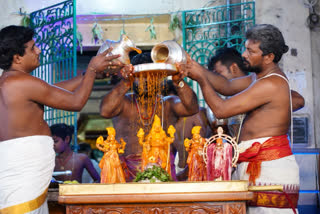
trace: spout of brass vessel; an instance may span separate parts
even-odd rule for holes
[[[136,47],[131,47],[132,50],[135,51],[139,54],[143,53],[142,52],[142,50]]]

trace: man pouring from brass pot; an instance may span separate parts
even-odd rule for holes
[[[239,147],[240,151],[239,164],[233,175],[233,180],[248,180],[251,185],[283,185],[283,189],[285,193],[273,192],[258,192],[254,200],[249,208],[249,213],[292,213],[292,209],[296,211],[299,187],[299,169],[294,156],[292,153],[287,135],[290,124],[291,116],[291,109],[290,88],[286,77],[277,64],[284,53],[288,52],[288,46],[286,46],[281,32],[274,26],[266,24],[261,24],[253,27],[246,32],[246,40],[245,45],[246,49],[242,55],[249,70],[256,73],[257,79],[248,88],[226,100],[221,99],[215,91],[223,90],[223,87],[238,88],[243,87],[235,81],[229,85],[222,85],[219,81],[218,77],[201,66],[193,60],[189,60],[187,64],[178,64],[180,72],[199,83],[206,101],[211,110],[217,118],[225,118],[244,113],[246,114],[243,122],[240,136]],[[272,200],[255,200],[258,198],[272,198]]]

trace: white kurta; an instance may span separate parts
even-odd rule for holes
[[[48,209],[46,199],[40,201],[39,196],[46,194],[46,191],[51,181],[55,163],[55,153],[53,147],[53,141],[51,137],[47,136],[29,136],[0,142],[0,213],[39,213],[44,214],[48,213]],[[16,207],[15,211],[12,210]],[[32,202],[30,206],[30,201]],[[28,212],[24,211],[29,210]]]

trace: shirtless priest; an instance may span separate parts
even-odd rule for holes
[[[0,78],[0,116],[1,120],[0,131],[0,213],[39,213],[44,214],[48,213],[46,198],[47,189],[51,181],[55,160],[55,153],[53,147],[53,141],[49,127],[44,119],[44,105],[54,108],[72,111],[79,111],[82,109],[90,95],[95,78],[105,70],[109,66],[114,66],[123,67],[119,61],[115,62],[111,60],[118,58],[119,55],[108,57],[104,56],[112,50],[110,49],[91,59],[85,74],[66,81],[51,85],[42,80],[29,74],[40,65],[40,50],[36,45],[33,39],[34,31],[30,28],[19,26],[8,26],[0,30],[0,68],[4,70]]]
[[[287,133],[290,125],[291,116],[290,97],[290,88],[286,77],[279,67],[278,63],[282,56],[288,50],[281,32],[275,26],[267,24],[261,24],[253,27],[246,32],[246,40],[245,45],[246,49],[242,54],[250,71],[255,72],[257,76],[257,80],[250,85],[247,89],[225,100],[221,99],[214,90],[219,90],[220,82],[217,76],[207,70],[191,59],[187,64],[180,64],[179,67],[180,72],[188,76],[199,83],[206,101],[212,111],[217,118],[225,118],[239,114],[246,113],[241,130],[239,147],[240,151],[239,164],[233,176],[233,179],[240,180],[248,180],[250,184],[261,185],[283,185],[283,189],[286,194],[278,192],[258,192],[255,198],[264,199],[270,198],[270,200],[255,200],[249,208],[249,213],[291,213],[296,210],[299,191],[299,168],[290,147]],[[228,87],[228,85],[222,85],[222,87]],[[238,84],[233,87],[241,87]]]
[[[134,93],[127,93],[130,89],[130,85],[129,78],[133,71],[133,66],[131,65],[126,67],[121,71],[125,72],[124,77],[102,100],[100,107],[100,114],[106,118],[112,118],[113,124],[117,132],[117,140],[123,138],[125,142],[127,142],[125,153],[121,157],[126,165],[124,169],[127,176],[126,180],[130,181],[134,178],[137,171],[141,170],[141,158],[142,148],[139,142],[137,135],[139,128],[146,130],[151,127],[155,113],[161,108],[162,115],[158,115],[163,125],[163,130],[167,130],[169,126],[175,124],[179,117],[189,116],[197,113],[199,108],[196,95],[188,85],[181,80],[178,85],[179,75],[173,76],[173,83],[177,92],[178,96],[173,95],[162,97],[158,97],[153,101],[151,106],[152,110],[150,114],[143,114],[142,107],[138,101],[140,95],[146,97],[153,96],[154,90],[146,90],[146,87],[141,94],[141,90],[137,90],[137,87],[142,88],[142,85],[136,86],[134,84]],[[150,55],[150,52],[145,52],[134,57],[131,61],[132,65],[139,64],[148,63],[152,62]],[[138,84],[143,84],[146,82],[141,82]],[[147,130],[145,134],[149,134]]]

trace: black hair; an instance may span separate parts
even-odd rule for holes
[[[220,61],[221,63],[229,68],[232,64],[232,63],[236,63],[242,72],[246,75],[248,74],[248,72],[243,62],[243,59],[240,53],[234,48],[229,48],[225,47],[217,50],[215,55],[208,60],[208,68],[210,71],[214,70],[214,65],[218,62]]]
[[[249,39],[254,41],[255,42],[260,42],[260,46],[259,47],[263,53],[263,56],[268,54],[273,53],[275,57],[273,61],[276,63],[279,62],[283,54],[287,52],[289,48],[288,47],[285,43],[283,36],[280,30],[276,27],[272,25],[268,24],[261,24],[253,27],[249,29],[246,33],[246,39]]]
[[[70,137],[70,141],[68,142],[71,142],[72,136],[74,132],[74,126],[65,124],[66,123],[59,123],[51,126],[50,127],[51,132],[52,136],[56,136],[61,138],[61,139],[65,140],[68,135]]]
[[[162,94],[163,96],[167,96],[171,94],[177,95],[177,92],[173,84],[173,81],[171,80],[164,80],[162,83],[161,90],[162,88]]]
[[[143,52],[143,53],[135,55],[131,60],[131,64],[133,65],[137,65],[147,63],[151,63],[153,62],[151,56],[151,52]],[[133,91],[137,94],[139,94],[138,88],[139,86],[134,81],[133,86]]]
[[[89,159],[90,158],[94,158],[92,156],[92,149],[89,143],[83,142],[82,142],[78,144],[78,152],[80,153],[84,153],[88,154]]]
[[[79,152],[82,151],[87,152],[91,152],[91,150],[92,150],[90,145],[88,143],[82,142],[78,144],[79,146]]]
[[[153,62],[151,56],[151,52],[143,52],[143,53],[135,55],[131,60],[131,64],[134,65],[142,64],[147,63],[151,63]]]
[[[0,34],[0,68],[4,70],[8,70],[11,67],[13,59],[13,56],[17,54],[21,56],[25,54],[26,43],[33,39],[34,34],[34,30],[28,27],[27,27],[11,25],[1,29]]]

